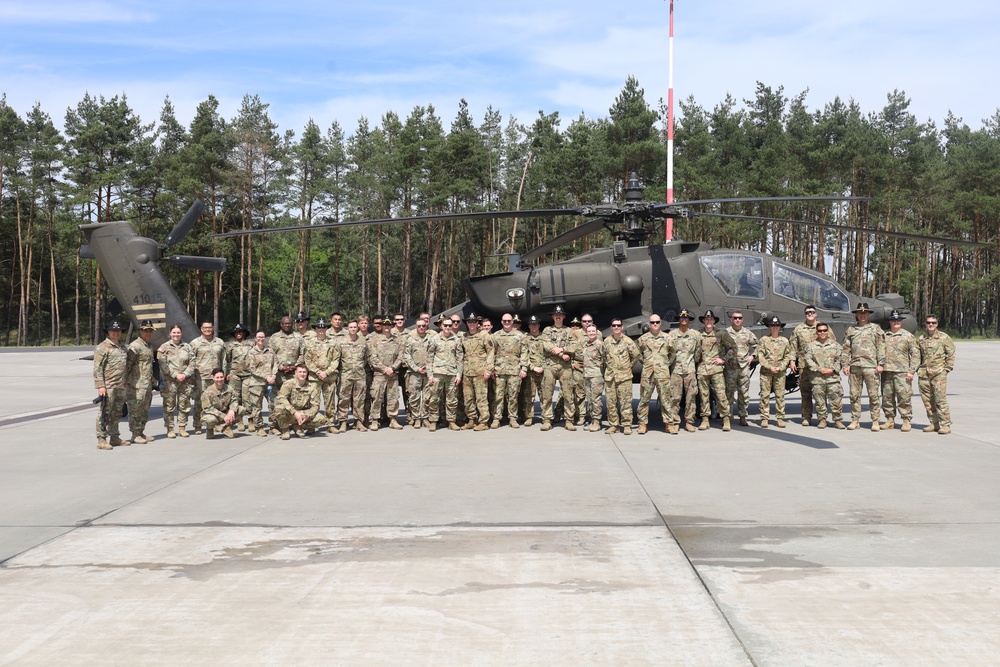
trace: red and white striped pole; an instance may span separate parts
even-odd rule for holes
[[[673,183],[673,154],[674,132],[673,111],[674,97],[673,86],[673,51],[674,29],[674,0],[669,0],[668,76],[668,107],[667,130],[667,177],[666,204],[672,204],[674,200]],[[673,237],[673,218],[666,218],[665,235],[665,241],[671,241]]]

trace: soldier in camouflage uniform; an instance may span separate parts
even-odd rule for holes
[[[541,322],[537,316],[532,315],[528,319],[528,333],[525,337],[524,341],[528,354],[527,374],[523,383],[526,387],[525,394],[521,397],[524,402],[522,406],[523,422],[524,426],[529,427],[533,425],[535,412],[534,403],[537,397],[540,408],[542,404],[543,387],[546,351],[546,341],[541,334]]]
[[[790,366],[793,372],[799,373],[798,385],[800,389],[802,426],[810,426],[813,411],[812,384],[815,376],[805,362],[805,357],[808,346],[816,340],[817,314],[817,308],[810,304],[805,307],[804,311],[805,321],[796,326],[789,338],[792,355]],[[832,342],[837,342],[832,332],[828,332]]]
[[[576,337],[570,328],[563,326],[566,314],[561,306],[557,306],[552,314],[554,325],[545,328],[541,335],[545,343],[546,353],[542,389],[542,410],[543,424],[541,430],[546,431],[552,429],[553,413],[553,405],[552,401],[557,381],[564,397],[565,429],[575,431],[575,408],[572,360],[579,350]]]
[[[258,436],[265,437],[267,433],[264,428],[262,413],[264,399],[268,386],[273,388],[277,374],[277,362],[273,351],[267,345],[267,334],[261,330],[256,332],[253,346],[244,358],[246,370],[246,376],[242,383],[241,403],[246,412],[249,429],[256,432]]]
[[[642,358],[642,372],[640,378],[640,396],[638,406],[638,434],[645,434],[648,430],[649,405],[654,391],[656,391],[660,405],[661,415],[665,428],[669,428],[671,421],[670,367],[673,363],[672,352],[667,334],[662,331],[662,317],[651,313],[649,321],[650,330],[639,337],[638,348]]]
[[[108,450],[115,446],[130,445],[119,437],[119,425],[126,399],[126,371],[128,359],[128,349],[121,343],[122,325],[115,319],[108,324],[106,332],[108,337],[95,348],[93,374],[95,387],[101,400],[100,405],[101,411],[96,420],[97,448]]]
[[[463,429],[487,430],[490,418],[490,406],[488,394],[488,383],[494,369],[495,357],[495,345],[491,335],[478,329],[482,319],[471,313],[466,319],[468,333],[462,338],[463,350],[463,390],[465,409],[468,420]]]
[[[632,413],[632,388],[633,368],[640,355],[639,348],[634,341],[623,333],[623,321],[619,318],[614,318],[611,322],[612,335],[602,341],[602,360],[604,367],[604,376],[606,392],[606,400],[609,425],[605,432],[610,434],[617,433],[620,426],[624,435],[631,435]]]
[[[894,309],[889,315],[890,330],[885,335],[886,354],[885,365],[881,378],[882,406],[886,421],[882,428],[891,431],[895,426],[894,420],[897,412],[902,420],[902,432],[911,431],[912,409],[912,382],[920,361],[920,351],[915,337],[902,327],[904,316]]]
[[[299,311],[296,316],[295,321],[296,332],[301,336],[304,342],[316,336],[315,330],[310,328],[310,323],[311,319],[309,315],[303,311]]]
[[[743,328],[744,318],[743,312],[736,311],[730,314],[731,324],[724,332],[731,342],[727,347],[729,355],[726,359],[725,375],[727,396],[732,414],[738,413],[740,426],[748,426],[748,414],[750,378],[753,371],[752,365],[756,358],[755,350],[758,340],[755,334],[748,328]]]
[[[591,323],[585,331],[588,340],[583,346],[579,356],[582,357],[583,369],[583,381],[585,392],[586,402],[583,407],[585,415],[589,417],[590,426],[586,429],[593,432],[601,430],[602,404],[602,397],[604,390],[603,343],[595,326]]]
[[[849,377],[850,399],[852,420],[847,430],[858,429],[861,416],[861,397],[862,383],[867,387],[872,419],[871,431],[880,431],[880,407],[881,401],[878,374],[882,372],[885,362],[885,336],[881,327],[868,321],[872,312],[867,303],[862,303],[853,311],[858,323],[848,329],[843,346],[845,361],[843,371]]]
[[[202,420],[206,430],[206,439],[213,439],[215,435],[215,429],[221,427],[224,436],[228,438],[236,437],[231,427],[243,416],[244,410],[234,389],[225,383],[225,371],[218,367],[212,375],[213,385],[203,391],[202,396]]]
[[[932,313],[925,317],[926,332],[917,339],[920,352],[920,362],[918,370],[918,386],[930,423],[923,432],[937,432],[945,436],[951,432],[950,410],[947,399],[947,376],[955,367],[955,347],[951,337],[938,329],[938,317]]]
[[[182,340],[183,333],[180,326],[174,324],[169,331],[170,340],[161,345],[157,352],[157,356],[163,387],[161,394],[163,402],[164,421],[168,438],[189,437],[186,429],[191,399],[194,392],[194,356],[190,346]],[[178,414],[176,435],[174,428],[175,409]]]
[[[668,336],[673,361],[671,365],[670,386],[671,403],[669,433],[675,434],[679,431],[680,421],[680,407],[682,395],[686,395],[685,402],[685,431],[695,432],[698,386],[696,371],[701,359],[701,333],[689,329],[692,316],[687,310],[682,310],[678,315],[678,328],[670,332]]]
[[[340,379],[338,399],[337,419],[340,433],[346,432],[348,424],[348,411],[352,409],[355,419],[354,428],[359,431],[367,431],[364,415],[367,395],[366,382],[366,341],[359,331],[360,327],[358,321],[350,321],[347,326],[348,335],[340,341]]]
[[[525,335],[513,329],[513,316],[509,313],[504,313],[501,317],[501,329],[493,335],[495,352],[494,357],[495,389],[496,397],[491,428],[498,428],[503,417],[506,405],[510,428],[518,428],[518,401],[522,380],[527,376],[528,358],[528,349],[524,342]]]
[[[842,366],[842,348],[833,338],[828,324],[820,322],[814,327],[817,339],[806,348],[805,362],[813,378],[813,402],[818,420],[818,428],[823,429],[827,427],[828,404],[834,426],[838,429],[845,429],[842,420],[842,403],[843,393],[839,371]]]
[[[195,370],[193,399],[194,403],[193,419],[196,436],[201,434],[202,425],[201,418],[202,403],[201,398],[203,391],[213,385],[212,375],[213,369],[218,368],[226,370],[226,347],[224,342],[214,335],[214,324],[210,321],[204,321],[200,324],[201,336],[190,343],[191,349],[194,356],[194,364]]]
[[[250,337],[251,332],[240,322],[234,328],[232,332],[234,339],[226,344],[226,364],[223,368],[228,369],[227,383],[243,406],[243,384],[249,374],[246,363],[246,357],[254,345],[254,341]],[[241,416],[237,423],[237,429],[241,431],[246,430]],[[243,414],[247,413],[246,405]]]
[[[309,381],[319,388],[323,400],[324,412],[330,423],[334,423],[336,412],[336,397],[339,381],[340,350],[339,345],[328,338],[329,325],[324,318],[320,317],[313,327],[315,335],[305,341],[304,363],[309,371]]]
[[[440,324],[442,332],[432,340],[428,350],[428,379],[430,395],[427,410],[430,421],[427,428],[432,431],[436,430],[438,423],[438,417],[443,396],[445,417],[449,430],[460,430],[456,423],[457,415],[459,386],[462,381],[464,352],[462,343],[458,336],[453,332],[454,324],[453,320],[445,319]]]
[[[293,379],[295,366],[304,360],[304,338],[296,331],[292,330],[292,317],[284,316],[280,322],[280,329],[271,336],[268,346],[275,354],[277,365],[277,374],[274,386],[274,397],[278,395],[282,382]],[[278,434],[278,429],[272,424],[272,434]],[[269,406],[272,414],[276,407],[273,403]]]
[[[131,442],[140,444],[149,442],[153,439],[145,435],[144,430],[147,423],[151,404],[152,394],[156,387],[153,371],[155,359],[155,353],[150,344],[155,330],[151,320],[143,320],[140,324],[138,338],[129,345],[126,375],[127,399],[129,418],[129,425],[132,436]]]
[[[581,320],[575,316],[569,323],[569,328],[576,338],[576,344],[579,351],[572,360],[574,392],[573,399],[575,403],[576,425],[581,426],[585,423],[586,413],[586,391],[584,379],[583,362],[581,352],[588,339]],[[562,409],[563,399],[561,397],[556,409],[556,415],[562,414]]]
[[[298,364],[295,368],[293,380],[284,383],[276,400],[277,409],[271,419],[279,426],[282,440],[289,440],[291,436],[289,430],[293,429],[297,437],[303,438],[314,433],[318,429],[327,425],[327,419],[320,413],[321,392],[319,386],[308,382],[308,370],[304,364]]]
[[[429,319],[424,319],[422,314],[417,321],[415,331],[403,339],[403,364],[407,370],[405,375],[407,386],[407,414],[409,422],[414,428],[421,428],[428,419],[427,407],[429,402],[428,366],[429,354],[429,348],[433,338],[428,331],[429,327]]]
[[[785,428],[785,386],[786,372],[791,360],[790,340],[780,335],[784,325],[776,315],[765,320],[771,334],[757,341],[756,350],[760,363],[760,394],[759,399],[760,425],[763,429],[768,427],[770,411],[770,395],[774,393],[776,409],[776,425],[780,428]]]
[[[699,430],[707,430],[710,426],[711,407],[710,392],[714,391],[719,408],[719,413],[723,420],[723,431],[731,431],[730,410],[724,375],[725,359],[732,353],[727,348],[733,344],[730,337],[715,329],[718,319],[712,310],[708,310],[698,319],[704,326],[701,335],[701,361],[697,370],[699,394],[701,398],[701,414],[702,420]]]
[[[382,332],[370,335],[366,342],[366,360],[374,375],[371,387],[370,430],[377,431],[379,427],[378,413],[385,401],[389,428],[401,430],[402,426],[398,423],[399,401],[399,370],[403,363],[402,350],[404,338],[392,336],[392,321],[386,317],[383,321]]]

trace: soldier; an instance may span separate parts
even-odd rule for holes
[[[915,337],[901,326],[905,317],[896,310],[892,310],[889,316],[890,331],[885,334],[886,353],[884,369],[881,376],[882,406],[886,421],[882,430],[892,430],[895,426],[894,420],[897,412],[901,418],[902,424],[901,431],[906,432],[911,431],[912,407],[912,381],[920,362],[920,350]]]
[[[415,331],[403,339],[403,364],[407,370],[405,377],[408,388],[407,395],[407,414],[410,425],[419,429],[428,419],[427,406],[429,402],[428,368],[429,348],[433,338],[428,332],[429,324],[429,319],[424,319],[422,313],[416,324]]]
[[[303,363],[295,366],[294,379],[283,384],[276,401],[277,409],[272,418],[281,431],[281,440],[290,440],[290,429],[294,429],[295,435],[300,438],[311,435],[318,429],[327,425],[326,417],[319,414],[321,397],[320,387],[308,382],[308,369]]]
[[[565,430],[574,431],[575,408],[572,360],[580,349],[576,336],[570,329],[564,326],[566,314],[561,306],[557,306],[552,314],[553,325],[545,328],[542,334],[546,349],[545,366],[542,389],[542,412],[543,424],[540,430],[545,431],[552,429],[553,413],[552,399],[556,383],[560,383],[560,391],[564,398],[565,422]]]
[[[151,404],[152,394],[156,387],[153,371],[155,355],[150,343],[155,330],[151,320],[143,320],[140,324],[138,338],[129,345],[126,374],[127,401],[129,417],[129,424],[132,437],[131,442],[140,444],[152,442],[152,438],[145,435],[144,430],[147,423]]]
[[[748,426],[748,413],[750,380],[753,370],[753,363],[756,359],[755,350],[757,342],[757,336],[747,328],[743,327],[744,317],[742,312],[736,311],[730,315],[731,323],[725,332],[731,342],[728,347],[729,355],[726,361],[725,375],[728,401],[732,412],[734,406],[738,406],[739,426]]]
[[[169,340],[160,346],[157,353],[163,387],[161,394],[163,401],[164,422],[167,432],[167,438],[190,437],[186,430],[191,398],[194,392],[194,356],[190,346],[182,341],[183,332],[180,326],[175,324],[169,330]],[[176,435],[174,429],[174,412],[176,408],[178,414]]]
[[[463,339],[463,373],[464,377],[463,390],[466,413],[469,420],[463,428],[482,431],[489,429],[490,407],[488,395],[488,383],[494,369],[495,359],[495,346],[491,335],[484,331],[480,331],[481,318],[472,313],[466,319],[468,333]]]
[[[365,339],[370,332],[370,317],[367,315],[362,315],[357,318],[358,328],[358,334],[361,338]]]
[[[946,395],[947,376],[955,367],[955,347],[951,337],[938,329],[939,318],[933,314],[928,314],[925,319],[926,332],[920,335],[918,342],[920,353],[920,362],[918,370],[918,386],[930,423],[923,432],[937,432],[942,435],[950,434],[951,430],[950,410]]]
[[[589,425],[586,429],[592,432],[601,431],[602,403],[601,399],[604,391],[603,344],[595,327],[591,322],[585,330],[587,340],[580,354],[583,365],[583,383],[585,388],[586,404],[585,414],[589,414]]]
[[[493,409],[493,420],[490,428],[499,428],[506,407],[510,427],[519,429],[518,414],[518,401],[522,380],[527,376],[528,350],[524,342],[524,334],[513,329],[513,316],[509,313],[504,313],[501,317],[501,330],[493,334],[494,348],[494,364],[496,400]]]
[[[573,397],[576,416],[576,426],[584,426],[586,413],[586,390],[584,380],[584,371],[583,360],[580,354],[588,339],[585,331],[585,327],[580,318],[574,317],[569,323],[569,328],[574,335],[579,352],[574,357],[572,361],[574,393]],[[557,415],[561,413],[560,408],[563,402],[562,397],[556,411]]]
[[[316,332],[310,328],[310,323],[311,319],[309,315],[303,311],[299,311],[295,317],[296,332],[306,341],[311,338],[316,336]]]
[[[534,420],[534,402],[537,396],[541,407],[542,402],[545,360],[546,353],[545,341],[542,337],[540,328],[541,322],[537,316],[532,315],[527,320],[529,330],[523,342],[527,349],[528,357],[527,373],[523,383],[525,391],[522,397],[523,426],[532,427]]]
[[[817,307],[811,304],[805,307],[804,312],[805,321],[796,326],[789,338],[790,342],[792,358],[790,366],[793,372],[799,373],[798,383],[801,399],[802,426],[810,426],[813,411],[812,388],[813,374],[805,362],[805,356],[808,346],[816,340],[817,314]],[[831,335],[832,340],[836,343],[836,338]]]
[[[366,365],[365,360],[366,340],[361,336],[359,322],[352,321],[347,324],[348,335],[340,342],[340,377],[337,418],[340,433],[346,432],[348,423],[348,410],[352,409],[355,420],[354,428],[359,431],[366,432],[364,413],[367,394],[366,389]]]
[[[243,414],[247,414],[247,407],[243,403],[243,385],[249,374],[245,359],[254,345],[254,341],[249,338],[251,332],[240,322],[234,328],[232,332],[234,339],[226,344],[226,367],[228,371],[227,382],[244,408]],[[244,431],[245,427],[242,415],[237,422],[237,430]]]
[[[370,335],[366,342],[366,360],[373,373],[373,379],[371,387],[370,430],[375,431],[379,430],[379,412],[384,401],[386,405],[389,428],[401,430],[402,426],[398,423],[399,401],[399,370],[403,362],[402,351],[403,337],[392,337],[392,321],[387,318],[383,320],[382,332]]]
[[[190,344],[194,359],[194,427],[196,435],[200,435],[202,427],[201,418],[202,403],[201,398],[202,392],[213,384],[212,373],[214,368],[224,368],[226,357],[226,347],[224,342],[214,335],[214,325],[211,321],[203,320],[200,325],[201,335]]]
[[[257,435],[263,437],[267,435],[263,422],[262,411],[265,394],[270,385],[272,393],[277,377],[277,361],[274,353],[267,344],[267,335],[262,329],[255,333],[254,344],[245,357],[246,376],[243,381],[241,403],[247,414],[247,420],[250,430],[255,431]]]
[[[95,348],[93,374],[101,409],[96,422],[97,445],[99,449],[110,450],[114,446],[126,446],[132,444],[121,439],[119,435],[119,425],[126,399],[126,373],[128,361],[128,350],[120,341],[123,328],[117,319],[113,319],[107,326],[105,339]]]
[[[857,324],[849,328],[846,334],[843,349],[845,357],[843,371],[849,378],[850,398],[852,420],[847,430],[858,429],[861,415],[861,397],[862,383],[867,387],[872,419],[871,431],[880,431],[880,396],[878,376],[883,370],[885,362],[885,336],[881,327],[868,321],[872,312],[867,303],[862,303],[852,312],[856,315]]]
[[[693,432],[697,430],[695,426],[698,389],[696,370],[701,360],[701,333],[688,329],[693,318],[690,312],[685,309],[678,314],[678,328],[668,334],[673,360],[671,365],[670,386],[671,407],[670,412],[671,422],[668,430],[672,435],[678,432],[681,420],[680,409],[682,395],[686,395],[684,419],[686,431]]]
[[[428,415],[431,420],[428,425],[430,431],[436,431],[442,395],[444,398],[445,419],[450,430],[460,430],[456,423],[458,402],[458,388],[462,381],[464,351],[459,337],[453,332],[454,322],[450,319],[445,319],[440,322],[441,334],[433,339],[428,349],[428,380],[430,395],[427,410]]]
[[[648,320],[649,331],[639,336],[638,347],[642,360],[642,372],[640,378],[640,396],[638,406],[638,434],[645,434],[648,430],[649,406],[654,390],[656,391],[661,411],[661,416],[665,427],[669,427],[672,422],[671,414],[670,373],[673,357],[667,334],[662,331],[662,316],[653,313]]]
[[[342,313],[338,312],[334,312],[330,319],[331,329],[328,333],[328,337],[335,340],[347,335],[347,331],[344,327]]]
[[[412,333],[405,328],[405,316],[401,313],[396,313],[392,319],[392,327],[388,330],[393,339],[398,339],[400,344],[400,354],[402,355],[405,346],[406,338]],[[401,365],[397,371],[397,381],[402,397],[401,403],[404,408],[408,406],[408,390],[406,381],[407,371],[408,370],[401,357]]]
[[[814,327],[817,339],[806,348],[805,362],[813,377],[813,396],[819,429],[827,428],[828,403],[834,426],[842,431],[845,427],[842,421],[842,402],[843,394],[839,371],[842,365],[842,348],[832,337],[828,324],[820,322]]]
[[[714,328],[718,320],[712,310],[706,310],[705,314],[698,319],[704,325],[701,334],[701,362],[697,367],[698,388],[701,399],[701,411],[702,421],[698,429],[705,430],[710,428],[711,405],[710,392],[714,391],[718,405],[719,413],[723,420],[723,431],[731,431],[730,408],[724,375],[725,360],[732,352],[729,348],[733,345],[732,338]]]
[[[760,399],[759,406],[761,418],[760,425],[763,429],[768,427],[770,407],[770,395],[774,393],[776,409],[776,425],[780,428],[785,428],[785,382],[786,372],[791,360],[790,340],[780,335],[784,324],[776,315],[765,321],[771,335],[761,338],[757,343],[756,350],[759,356],[761,370],[760,375]]]
[[[292,331],[292,319],[288,316],[284,316],[280,322],[280,329],[271,336],[267,346],[274,352],[277,364],[277,373],[273,393],[276,397],[283,382],[294,378],[294,367],[304,360],[304,338],[296,331]],[[278,428],[272,423],[271,428],[272,434],[279,434]],[[276,407],[272,402],[269,407],[272,413]]]
[[[334,423],[336,412],[336,395],[338,387],[338,371],[340,363],[340,349],[338,345],[328,338],[327,332],[330,325],[321,317],[313,326],[316,334],[305,342],[304,362],[309,372],[309,381],[318,387],[323,401],[325,415],[331,423]]]
[[[605,368],[604,377],[607,396],[606,400],[609,426],[604,432],[614,434],[620,426],[624,435],[631,435],[632,413],[632,386],[633,368],[640,355],[639,348],[632,339],[623,334],[623,321],[619,318],[614,318],[611,322],[612,335],[602,342],[602,360]]]
[[[244,410],[237,395],[231,386],[227,386],[225,382],[225,372],[220,368],[216,368],[212,374],[213,385],[203,391],[202,396],[202,415],[203,423],[206,429],[206,439],[213,439],[215,435],[214,430],[221,426],[223,434],[228,438],[236,437],[231,426],[242,418]]]

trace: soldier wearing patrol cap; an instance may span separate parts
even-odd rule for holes
[[[930,423],[923,431],[946,435],[951,433],[950,410],[946,396],[947,376],[955,367],[955,346],[950,337],[938,329],[939,319],[935,314],[928,314],[925,318],[926,331],[920,335],[918,342],[920,353],[920,362],[918,370],[918,386]]]
[[[843,373],[849,377],[850,400],[852,421],[847,430],[858,429],[861,415],[861,396],[862,384],[867,387],[872,420],[871,431],[880,431],[880,408],[881,402],[878,375],[884,370],[886,349],[884,332],[879,325],[868,322],[872,312],[867,303],[861,303],[853,312],[858,323],[847,330],[843,345]]]
[[[770,395],[774,393],[776,409],[776,425],[780,428],[785,428],[785,385],[786,371],[791,360],[791,349],[789,340],[781,335],[781,331],[785,325],[776,315],[765,319],[764,324],[769,327],[770,335],[758,339],[756,350],[760,365],[760,393],[759,397],[760,423],[761,428],[768,428],[770,409]]]
[[[96,420],[97,448],[102,449],[112,449],[112,447],[132,444],[119,438],[119,424],[126,398],[126,371],[128,356],[127,348],[120,341],[123,328],[118,319],[111,319],[106,328],[106,339],[95,348],[93,376],[99,399],[100,411]]]
[[[885,334],[885,364],[881,377],[882,406],[886,420],[881,429],[892,430],[895,426],[894,420],[897,412],[902,421],[901,431],[911,431],[912,407],[912,382],[920,361],[920,351],[915,337],[901,326],[905,317],[897,310],[892,310],[889,316],[890,331]]]
[[[488,332],[480,330],[482,318],[471,312],[465,319],[468,332],[462,339],[464,359],[463,395],[465,409],[468,419],[463,429],[488,430],[490,421],[490,405],[488,393],[488,383],[495,367],[495,342]]]
[[[228,371],[227,381],[240,403],[244,408],[244,412],[248,412],[248,406],[243,405],[243,385],[250,374],[247,357],[254,345],[254,340],[250,338],[251,331],[242,323],[238,323],[231,332],[235,339],[226,343],[226,362],[225,367]],[[237,430],[242,431],[246,429],[242,413],[236,424]]]
[[[541,406],[542,389],[543,383],[546,351],[545,340],[541,334],[541,321],[537,316],[533,315],[527,318],[528,331],[523,342],[527,346],[528,356],[528,372],[522,384],[521,405],[521,410],[523,418],[523,425],[529,427],[533,425],[534,417],[534,402],[537,396]]]
[[[696,406],[698,387],[696,369],[701,360],[701,333],[688,329],[693,316],[685,308],[677,314],[678,327],[667,335],[672,357],[670,380],[671,411],[669,415],[670,423],[667,431],[672,434],[678,434],[681,416],[680,412],[682,395],[686,395],[684,416],[685,420],[685,431],[695,432]]]
[[[710,392],[714,391],[719,408],[719,413],[723,420],[723,431],[731,431],[730,419],[731,415],[724,375],[725,360],[731,352],[729,348],[733,343],[731,338],[715,328],[718,319],[712,310],[706,310],[705,314],[699,317],[699,321],[704,325],[701,335],[701,361],[698,365],[697,371],[699,396],[701,396],[701,414],[702,420],[698,430],[707,430],[710,426],[711,405]]]
[[[129,345],[127,351],[126,385],[127,389],[126,395],[129,417],[129,425],[133,443],[141,444],[151,442],[152,438],[145,436],[144,429],[148,421],[148,416],[153,392],[156,386],[153,370],[155,355],[150,343],[155,330],[151,320],[144,320],[140,322],[138,338]]]
[[[541,431],[551,430],[553,418],[553,407],[552,400],[556,383],[560,384],[561,393],[564,397],[565,429],[572,431],[577,430],[574,423],[576,414],[574,397],[575,393],[573,379],[572,361],[580,349],[578,341],[572,330],[564,326],[566,314],[562,306],[556,306],[552,313],[553,325],[546,328],[541,335],[545,342],[546,353],[542,389],[542,411],[543,423]]]

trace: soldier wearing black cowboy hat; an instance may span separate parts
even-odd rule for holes
[[[872,420],[871,431],[876,432],[880,430],[881,399],[879,381],[879,375],[884,369],[886,349],[884,332],[879,325],[869,322],[872,311],[866,302],[861,302],[853,312],[856,316],[857,324],[849,328],[845,336],[843,347],[845,361],[843,371],[849,378],[849,385],[852,422],[847,428],[851,430],[859,428],[861,415],[861,398],[862,384],[867,388]]]
[[[776,409],[776,425],[780,428],[785,428],[785,384],[786,372],[791,360],[791,350],[789,340],[781,335],[781,331],[785,325],[777,315],[765,319],[763,323],[769,328],[770,335],[758,339],[756,350],[760,365],[760,393],[759,397],[760,425],[763,429],[768,427],[770,410],[770,395],[774,393]]]

